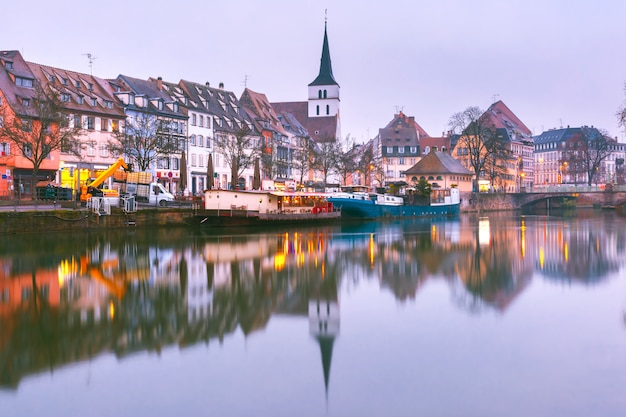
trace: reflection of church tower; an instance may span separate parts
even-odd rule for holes
[[[325,390],[327,396],[328,394],[329,381],[333,346],[335,339],[339,335],[340,319],[337,291],[337,284],[335,280],[330,279],[324,281],[319,288],[310,295],[308,311],[310,333],[318,342],[320,347],[324,378]]]

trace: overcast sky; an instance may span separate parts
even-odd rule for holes
[[[625,100],[624,85],[626,78],[626,0],[407,0],[385,1],[350,0],[319,1],[299,0],[156,0],[52,1],[34,0],[27,3],[13,1],[2,5],[1,50],[19,49],[26,60],[112,79],[120,74],[141,78],[162,76],[166,81],[224,82],[225,88],[240,96],[244,87],[266,94],[271,102],[307,100],[307,86],[318,74],[323,36],[325,8],[328,12],[328,35],[334,75],[341,88],[341,119],[343,136],[349,135],[361,142],[373,137],[400,110],[414,118],[433,137],[447,130],[450,115],[472,105],[485,109],[495,100],[501,99],[535,134],[560,126],[594,125],[625,141],[614,115]],[[95,57],[91,70],[86,53]]]

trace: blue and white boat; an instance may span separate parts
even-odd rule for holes
[[[342,218],[364,219],[403,218],[434,216],[452,216],[460,214],[460,194],[458,188],[433,188],[429,200],[426,204],[420,199],[410,195],[402,196],[395,196],[384,194],[368,193],[359,187],[349,187],[331,195],[328,199],[335,209],[340,209]]]

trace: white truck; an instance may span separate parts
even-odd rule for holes
[[[125,194],[134,196],[137,202],[142,202],[163,207],[174,201],[175,199],[174,195],[165,189],[162,184],[153,182],[154,183],[146,184],[135,183],[127,182],[126,187]]]

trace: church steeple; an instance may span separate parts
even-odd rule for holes
[[[313,118],[330,117],[335,118],[336,122],[332,130],[324,132],[325,140],[331,139],[335,139],[341,136],[339,120],[340,94],[340,86],[336,81],[333,74],[328,40],[327,23],[325,19],[324,35],[319,74],[315,80],[308,85],[308,117]],[[313,134],[320,137],[320,134],[314,132]]]
[[[325,27],[321,60],[319,74],[313,82],[309,84],[309,86],[330,85],[338,85],[333,75],[330,55],[328,42],[327,29],[327,24],[325,21]]]

